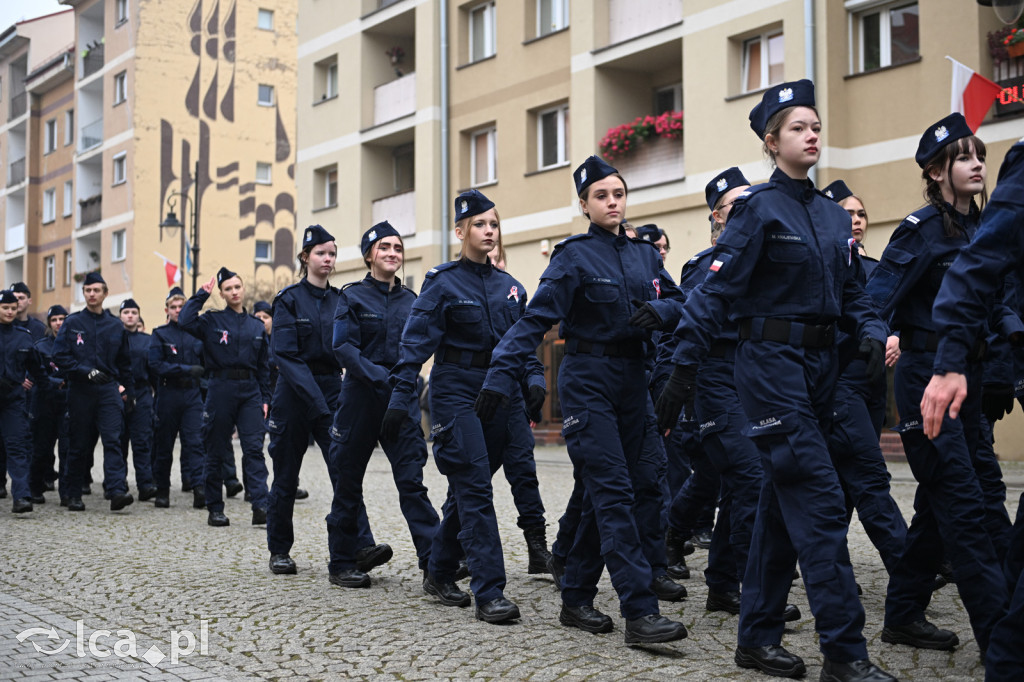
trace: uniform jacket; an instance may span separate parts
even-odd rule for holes
[[[342,288],[334,319],[333,350],[338,361],[345,369],[348,376],[379,388],[387,387],[389,371],[398,361],[402,333],[417,295],[399,282],[393,287],[368,275],[362,280],[347,284]]]
[[[134,397],[134,385],[128,341],[128,334],[121,321],[105,309],[99,315],[84,309],[68,315],[57,336],[54,346],[54,358],[61,375],[73,382],[87,382],[90,371],[97,369],[118,381],[125,389],[126,396]]]

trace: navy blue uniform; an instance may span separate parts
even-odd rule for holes
[[[263,322],[244,311],[237,313],[228,308],[198,314],[211,294],[201,289],[187,301],[179,316],[179,323],[183,329],[202,341],[205,364],[209,378],[209,387],[202,417],[202,435],[207,451],[204,473],[206,502],[209,512],[223,512],[223,462],[234,459],[231,438],[236,426],[242,451],[242,468],[246,486],[251,495],[253,509],[267,509],[267,471],[263,450],[264,431],[263,406],[270,403],[268,352],[267,339]]]
[[[31,334],[33,341],[37,341],[41,339],[45,336],[47,325],[41,321],[30,316],[26,320],[22,321],[17,319],[14,320],[13,324],[18,327],[25,329]]]
[[[202,486],[205,455],[200,435],[202,424],[203,403],[200,388],[200,379],[190,373],[190,368],[202,365],[202,342],[183,330],[176,321],[154,329],[149,349],[149,366],[157,380],[155,403],[155,430],[153,454],[154,483],[161,493],[169,494],[174,441],[180,436],[180,470],[183,487]]]
[[[543,367],[535,357],[517,366],[515,390],[507,390],[511,403],[498,409],[492,420],[482,424],[472,408],[483,384],[492,349],[526,309],[526,291],[516,279],[487,262],[478,264],[465,258],[433,267],[426,275],[420,296],[414,301],[402,335],[398,362],[390,373],[393,389],[388,408],[416,411],[416,378],[422,363],[434,353],[435,361],[430,376],[430,406],[435,464],[450,483],[450,496],[443,507],[444,517],[432,543],[428,571],[438,582],[452,582],[464,549],[472,577],[471,587],[478,605],[502,598],[506,581],[502,551],[493,504],[491,477],[501,464],[509,442],[509,429],[521,428],[526,416],[519,381],[544,387]]]
[[[132,365],[132,373],[135,383],[135,409],[125,416],[125,428],[122,434],[122,452],[127,465],[129,441],[131,446],[137,486],[140,492],[145,489],[154,487],[152,450],[153,438],[153,405],[152,376],[149,365],[149,356],[152,337],[147,333],[136,331],[128,333],[128,342]]]
[[[69,435],[66,416],[67,408],[67,386],[65,380],[57,374],[57,367],[53,359],[55,336],[45,336],[34,343],[47,376],[35,386],[31,394],[33,453],[30,480],[31,491],[34,496],[43,494],[49,481],[53,480],[55,457],[53,447],[57,446],[57,473],[60,491],[66,489],[66,468],[69,445]]]
[[[134,400],[134,381],[126,331],[121,321],[105,310],[97,314],[86,309],[68,315],[57,336],[54,346],[54,357],[60,373],[68,382],[68,415],[71,438],[68,462],[68,491],[61,491],[61,497],[79,498],[88,473],[88,466],[98,437],[103,443],[104,491],[109,496],[114,497],[128,493],[126,477],[127,469],[121,447],[124,403],[118,390],[118,383],[124,386],[127,399]],[[110,378],[106,383],[98,384],[88,378],[92,370],[98,370]]]
[[[28,427],[27,393],[22,385],[26,377],[30,374],[34,382],[45,381],[45,376],[31,334],[14,324],[0,324],[0,397],[0,436],[7,454],[8,472],[11,478],[11,493],[14,500],[27,499],[31,497],[29,481],[32,456]]]
[[[675,356],[676,364],[699,365],[728,319],[739,323],[741,341],[736,350],[735,383],[747,420],[744,433],[754,439],[760,449],[765,477],[755,520],[742,595],[738,642],[744,648],[780,643],[784,624],[782,616],[791,580],[793,559],[798,557],[824,655],[831,661],[844,662],[867,659],[866,643],[861,632],[865,615],[858,599],[846,541],[847,529],[843,494],[827,448],[826,435],[830,426],[837,357],[833,334],[837,320],[859,339],[870,337],[884,343],[886,332],[856,276],[860,265],[849,238],[850,222],[846,212],[804,181],[793,180],[777,168],[768,183],[751,188],[739,196],[730,213],[729,226],[718,240],[708,278],[688,296],[676,334],[680,339]]]
[[[331,465],[340,473],[327,523],[330,558],[329,571],[333,574],[355,568],[355,554],[358,549],[374,544],[367,525],[362,484],[368,462],[378,442],[381,425],[392,392],[387,376],[398,360],[402,331],[417,295],[398,281],[395,285],[377,280],[368,274],[363,280],[345,285],[341,291],[334,316],[333,349],[338,361],[345,367],[347,374],[342,384],[340,405],[334,417],[330,455]],[[421,569],[426,569],[432,541],[439,525],[438,515],[428,497],[422,474],[427,458],[426,445],[419,424],[418,405],[403,425],[397,440],[380,442],[390,463],[398,492],[400,507],[408,525]]]
[[[613,234],[592,223],[587,233],[568,238],[556,246],[527,314],[513,327],[496,348],[484,387],[514,397],[522,366],[530,359],[547,330],[561,320],[566,353],[559,374],[559,397],[564,418],[562,431],[575,469],[585,489],[582,512],[575,541],[568,554],[562,588],[562,602],[571,607],[592,604],[602,570],[606,564],[620,598],[622,616],[631,620],[658,613],[657,599],[651,587],[654,577],[637,519],[647,517],[642,507],[648,504],[655,519],[661,512],[662,499],[659,480],[649,480],[663,463],[664,454],[643,447],[650,401],[644,363],[644,345],[650,333],[628,324],[633,300],[651,301],[663,294],[679,298],[679,291],[661,269],[659,253],[648,243]],[[659,462],[646,460],[660,455]]]

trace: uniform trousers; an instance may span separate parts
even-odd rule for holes
[[[986,674],[986,682],[1015,682],[1020,679],[1024,666],[1024,494],[1022,494],[1018,504],[1017,514],[1004,566],[1004,571],[1011,597],[1009,607],[1004,617],[997,622],[993,628],[985,662]]]
[[[154,486],[153,461],[152,457],[154,405],[153,394],[148,384],[136,386],[136,403],[133,411],[125,416],[125,425],[121,439],[122,454],[127,465],[129,442],[131,447],[136,483],[139,490]]]
[[[7,472],[11,479],[11,495],[14,500],[32,497],[29,482],[32,454],[28,426],[28,415],[26,401],[26,392],[20,384],[4,390],[0,400],[0,437],[7,452]]]
[[[115,381],[100,385],[79,381],[71,381],[68,393],[68,426],[70,434],[70,446],[68,460],[68,487],[66,495],[62,489],[61,497],[76,498],[81,496],[82,487],[88,480],[92,454],[98,439],[102,441],[103,449],[104,490],[107,495],[114,496],[127,493],[127,469],[121,448],[121,435],[124,423],[124,404]]]
[[[169,491],[175,437],[180,439],[180,456],[179,464],[182,483],[198,487],[202,485],[205,456],[201,435],[203,405],[200,388],[182,388],[171,386],[161,386],[157,392],[155,403],[154,469],[154,482],[159,491]]]
[[[236,427],[242,451],[242,468],[246,486],[252,497],[252,508],[266,508],[268,495],[267,486],[268,474],[263,452],[264,428],[261,392],[255,379],[233,379],[211,378],[203,413],[202,436],[207,446],[207,456],[204,470],[205,496],[208,510],[212,512],[222,512],[224,508],[223,495],[223,461],[234,459],[231,437]]]
[[[32,446],[33,450],[30,477],[30,487],[33,495],[41,495],[46,491],[46,483],[53,480],[55,460],[56,459],[58,486],[62,490],[67,486],[66,471],[69,443],[69,436],[67,420],[67,390],[45,390],[39,389],[33,394],[32,415]],[[56,444],[57,454],[55,459],[54,448]]]

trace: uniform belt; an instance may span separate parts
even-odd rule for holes
[[[248,379],[253,376],[253,372],[248,369],[222,369],[209,372],[209,376],[222,379],[234,379],[239,380],[244,379]]]
[[[199,381],[190,377],[164,377],[160,379],[159,385],[162,387],[170,387],[182,389],[188,389],[200,387]]]
[[[330,363],[317,361],[307,362],[307,365],[314,376],[329,375],[337,375],[341,372],[337,366]]]
[[[835,342],[835,324],[809,324],[776,318],[745,318],[739,322],[739,336],[740,340],[767,341],[787,344],[795,347],[814,348],[824,348],[831,347]]]
[[[937,352],[938,336],[936,332],[920,328],[906,328],[900,330],[900,337],[899,346],[901,351],[924,352]],[[968,355],[968,360],[976,362],[984,359],[987,353],[987,342],[980,338],[975,341]]]
[[[721,359],[734,360],[736,355],[737,343],[730,341],[719,341],[712,344],[708,353],[708,357]]]
[[[607,343],[595,343],[580,339],[568,339],[565,343],[565,353],[570,354],[585,354],[609,357],[625,357],[630,358],[644,356],[644,346],[642,341],[635,340]]]
[[[485,368],[489,367],[491,359],[491,351],[472,351],[448,347],[446,347],[439,355],[440,362],[450,364],[457,364],[466,367],[481,368]]]

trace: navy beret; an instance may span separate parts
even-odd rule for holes
[[[179,287],[175,285],[169,292],[165,300],[169,300],[175,297],[185,297],[184,291]]]
[[[798,106],[815,107],[815,94],[813,82],[807,79],[802,79],[797,81],[788,82],[773,86],[764,92],[762,99],[751,111],[749,115],[750,127],[757,134],[759,138],[764,139],[768,122],[773,115],[786,108]]]
[[[219,288],[223,282],[227,280],[237,276],[237,273],[234,272],[225,267],[221,267],[218,271],[216,275],[216,280]]]
[[[121,311],[128,309],[132,309],[141,310],[137,302],[133,298],[129,298],[121,302],[119,309]]]
[[[483,194],[477,190],[472,189],[461,193],[456,197],[454,202],[455,218],[455,223],[465,218],[481,214],[493,208],[496,205]]]
[[[637,238],[654,243],[658,241],[665,233],[655,224],[647,224],[635,228]]]
[[[915,159],[919,166],[923,169],[932,158],[945,146],[959,139],[974,135],[962,114],[955,112],[943,118],[928,128],[921,137]]]
[[[335,241],[335,238],[331,235],[321,226],[317,224],[309,226],[305,229],[302,244],[303,249],[325,243]]]
[[[106,283],[99,271],[94,271],[87,274],[84,279],[83,285],[102,284],[106,285]]]
[[[13,291],[9,289],[0,290],[0,304],[17,304],[18,300]]]
[[[374,243],[386,237],[393,236],[401,237],[399,232],[386,220],[376,224],[364,233],[362,237],[360,247],[362,255],[365,257],[372,247]]]
[[[253,313],[264,312],[272,315],[273,308],[271,304],[264,300],[260,300],[255,302],[253,306]]]
[[[721,197],[730,190],[737,187],[746,185],[749,186],[749,182],[738,168],[734,166],[727,169],[716,176],[706,185],[705,189],[706,201],[709,208],[713,211]]]
[[[27,296],[31,297],[31,293],[29,289],[25,283],[20,281],[12,284],[9,289],[11,291],[14,293],[21,293]]]
[[[57,304],[50,307],[47,312],[46,316],[47,320],[57,315],[62,315],[66,317],[68,315],[68,311],[60,304]]]
[[[848,197],[853,196],[853,192],[849,188],[842,179],[833,182],[824,188],[823,193],[835,202],[838,203]]]
[[[574,172],[574,179],[578,197],[592,184],[597,181],[614,174],[619,173],[616,169],[600,158],[594,155],[590,155]]]

